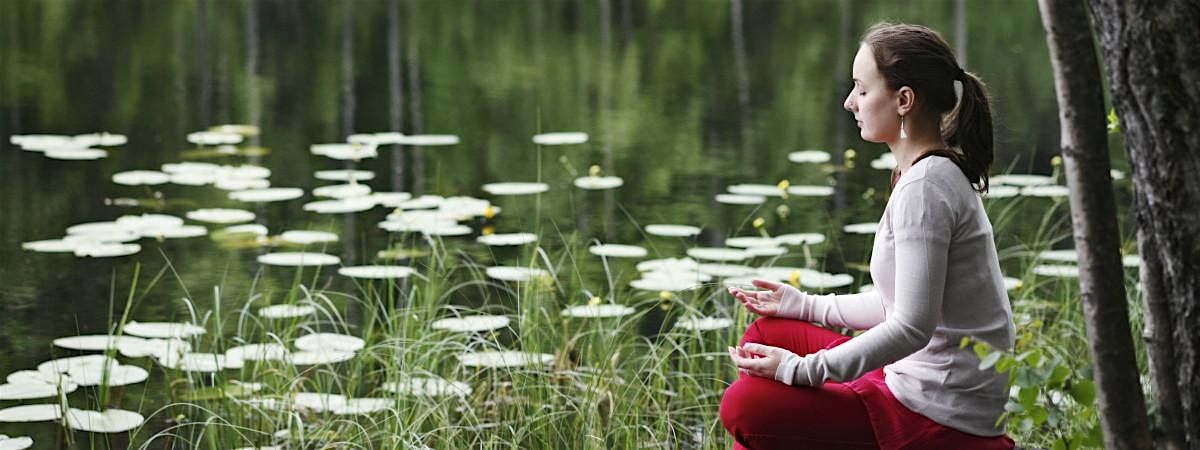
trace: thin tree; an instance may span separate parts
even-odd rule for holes
[[[1151,362],[1161,435],[1159,448],[1195,448],[1200,446],[1200,326],[1200,240],[1200,127],[1200,48],[1195,45],[1200,39],[1200,4],[1193,0],[1088,0],[1099,38],[1111,95],[1124,137],[1134,185],[1134,217],[1137,228],[1139,253],[1143,264],[1140,273],[1146,326],[1143,330]]]
[[[1094,44],[1084,0],[1038,0],[1054,75],[1060,121],[1062,154],[1070,198],[1075,245],[1079,255],[1081,299],[1086,323],[1088,345],[1093,364],[1099,414],[1106,449],[1151,449],[1152,444],[1130,328],[1120,250],[1120,239],[1111,179],[1102,83]]]

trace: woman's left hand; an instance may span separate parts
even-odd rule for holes
[[[756,343],[746,343],[738,347],[729,347],[729,353],[731,358],[740,371],[752,375],[769,379],[776,379],[776,373],[781,362],[794,353],[785,349]]]

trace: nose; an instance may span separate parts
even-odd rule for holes
[[[843,106],[844,109],[850,112],[854,112],[853,92],[849,93],[844,101]]]

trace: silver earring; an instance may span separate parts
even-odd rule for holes
[[[904,117],[902,114],[900,117],[900,131],[899,135],[900,139],[905,139],[907,138],[907,134],[904,127]]]

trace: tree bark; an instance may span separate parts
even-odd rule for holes
[[[732,0],[730,4],[731,40],[734,56],[734,66],[736,77],[741,140],[741,164],[743,169],[749,168],[753,160],[752,137],[752,129],[750,115],[750,87],[745,39],[742,0]]]
[[[408,73],[411,125],[412,134],[419,134],[423,132],[423,120],[422,87],[417,30],[416,26],[419,2],[410,2],[408,10],[407,68]],[[413,178],[411,190],[414,196],[424,194],[425,174],[425,162],[423,153],[420,147],[410,147]]]
[[[1154,375],[1159,420],[1163,431],[1160,448],[1194,448],[1200,445],[1200,329],[1196,325],[1200,319],[1200,250],[1200,178],[1195,175],[1200,172],[1200,49],[1194,44],[1200,40],[1200,5],[1193,0],[1089,0],[1095,27],[1099,36],[1111,95],[1123,132],[1134,185],[1134,217],[1138,230],[1139,253],[1145,263],[1140,272],[1147,324],[1145,332]]]
[[[1082,0],[1038,0],[1054,73],[1060,121],[1062,153],[1067,183],[1070,188],[1070,202],[1075,244],[1079,254],[1080,290],[1086,323],[1088,344],[1093,364],[1100,421],[1104,432],[1105,447],[1111,449],[1151,449],[1152,444],[1130,328],[1120,250],[1120,239],[1111,179],[1102,85],[1094,42],[1090,32],[1086,8]]]
[[[387,44],[388,66],[389,107],[390,131],[401,132],[403,127],[403,104],[401,53],[400,49],[401,43],[399,4],[399,0],[389,0],[387,6],[388,40]],[[390,158],[391,164],[391,182],[393,191],[404,191],[404,153],[401,146],[393,146]]]

